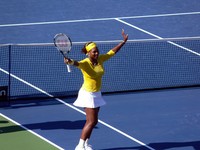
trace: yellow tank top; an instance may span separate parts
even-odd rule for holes
[[[94,66],[91,62],[89,58],[86,58],[80,61],[79,60],[79,64],[78,68],[82,70],[81,71],[83,75],[84,82],[83,83],[82,88],[89,92],[96,92],[100,91],[102,83],[102,77],[104,74],[104,70],[103,63],[110,58],[115,54],[111,49],[108,53],[101,55],[99,55],[98,60],[98,64]]]

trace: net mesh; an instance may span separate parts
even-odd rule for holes
[[[110,92],[117,92],[154,89],[167,88],[194,86],[200,86],[200,58],[198,54],[200,51],[200,39],[188,39],[178,40],[174,40],[171,43],[166,40],[144,41],[135,41],[126,43],[119,53],[104,64],[105,70],[105,74],[103,77],[102,93]],[[63,62],[63,56],[58,52],[53,44],[44,45],[16,45],[0,46],[0,54],[1,58],[0,63],[0,86],[8,86],[9,80],[9,75],[5,73],[9,71],[9,65],[11,74],[10,83],[10,99],[23,98],[33,98],[38,97],[42,98],[49,97],[45,92],[49,93],[56,97],[67,96],[72,96],[76,95],[83,82],[82,76],[80,70],[74,67],[72,68],[72,72],[68,74],[66,66]],[[84,44],[85,43],[73,43],[72,50],[69,55],[73,60],[80,60],[86,57],[80,52]],[[100,43],[96,42],[98,45],[100,53],[105,53],[118,44],[118,42],[104,43]],[[197,53],[188,52],[191,50]]]

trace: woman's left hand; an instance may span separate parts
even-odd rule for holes
[[[128,39],[128,34],[125,34],[124,29],[122,29],[122,33],[124,44]]]

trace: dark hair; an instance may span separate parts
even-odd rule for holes
[[[81,51],[82,53],[87,54],[86,46],[90,44],[91,43],[93,42],[87,42],[84,46]]]

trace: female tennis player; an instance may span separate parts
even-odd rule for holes
[[[73,65],[80,69],[83,75],[83,77],[84,81],[82,86],[79,91],[78,96],[75,102],[74,103],[75,106],[79,107],[83,107],[86,113],[86,122],[82,130],[81,136],[78,144],[75,149],[76,150],[92,150],[92,146],[88,144],[90,137],[94,127],[95,127],[98,122],[98,115],[101,105],[102,107],[105,103],[104,99],[102,97],[101,91],[102,77],[104,73],[104,70],[103,63],[110,58],[115,55],[126,42],[128,38],[128,34],[125,34],[123,29],[122,32],[123,41],[121,42],[105,54],[101,55],[99,55],[99,51],[97,46],[95,42],[90,42],[85,44],[82,50],[82,52],[86,54],[89,57],[79,61],[75,61],[71,59],[67,58],[64,58],[64,61],[66,64]]]

